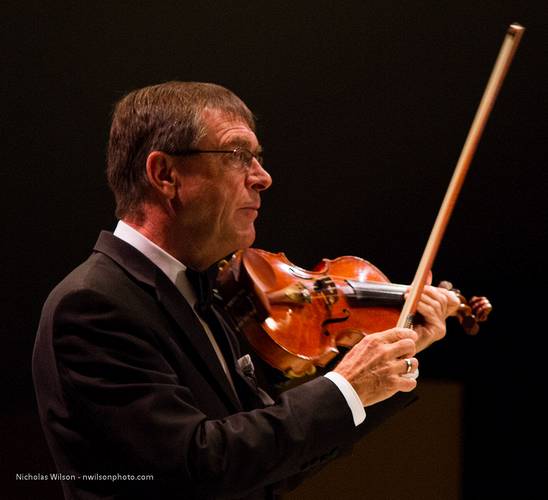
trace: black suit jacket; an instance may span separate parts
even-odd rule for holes
[[[62,485],[67,498],[91,499],[102,498],[271,498],[277,485],[327,461],[394,410],[406,404],[410,397],[391,398],[389,405],[378,406],[357,429],[353,424],[351,413],[340,392],[330,380],[320,377],[283,393],[275,403],[266,406],[252,380],[235,368],[236,397],[229,384],[207,337],[189,305],[161,270],[134,248],[111,234],[102,232],[90,258],[64,279],[52,292],[44,305],[33,356],[33,374],[42,424],[58,471],[69,475]],[[130,479],[140,475],[152,475],[153,480]]]

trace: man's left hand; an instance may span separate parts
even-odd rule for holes
[[[460,304],[460,302],[455,293],[445,289],[426,285],[417,306],[417,311],[422,317],[422,321],[415,325],[414,329],[419,336],[416,342],[417,352],[421,351],[433,343],[444,337],[446,333],[446,318],[455,314]]]

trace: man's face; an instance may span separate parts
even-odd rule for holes
[[[272,181],[270,176],[254,158],[248,168],[235,161],[230,154],[199,154],[181,158],[178,199],[182,205],[178,218],[187,241],[181,242],[185,245],[190,245],[213,262],[236,250],[250,246],[255,238],[254,222],[257,217],[260,204],[260,191],[268,188]],[[236,147],[243,147],[254,153],[258,153],[261,149],[256,136],[243,119],[233,117],[215,109],[205,109],[203,117],[207,129],[207,134],[198,143],[196,149],[203,150],[230,150]]]

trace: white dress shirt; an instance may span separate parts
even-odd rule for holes
[[[234,385],[225,359],[209,327],[196,312],[194,308],[197,301],[196,295],[186,276],[186,266],[132,227],[120,220],[114,230],[114,235],[137,249],[162,270],[191,306],[194,313],[202,325],[225,373],[234,390]],[[343,376],[335,372],[329,372],[323,376],[330,380],[338,387],[350,408],[356,426],[365,420],[366,414],[360,399],[353,387]]]

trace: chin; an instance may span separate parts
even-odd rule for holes
[[[255,240],[255,231],[253,227],[252,229],[245,232],[246,233],[241,233],[237,239],[237,242],[235,250],[243,249],[248,248],[252,245]]]
[[[216,254],[217,260],[225,258],[235,252],[242,249],[249,248],[253,243],[255,239],[255,231],[243,232],[228,237],[221,241],[217,240],[214,253]]]

